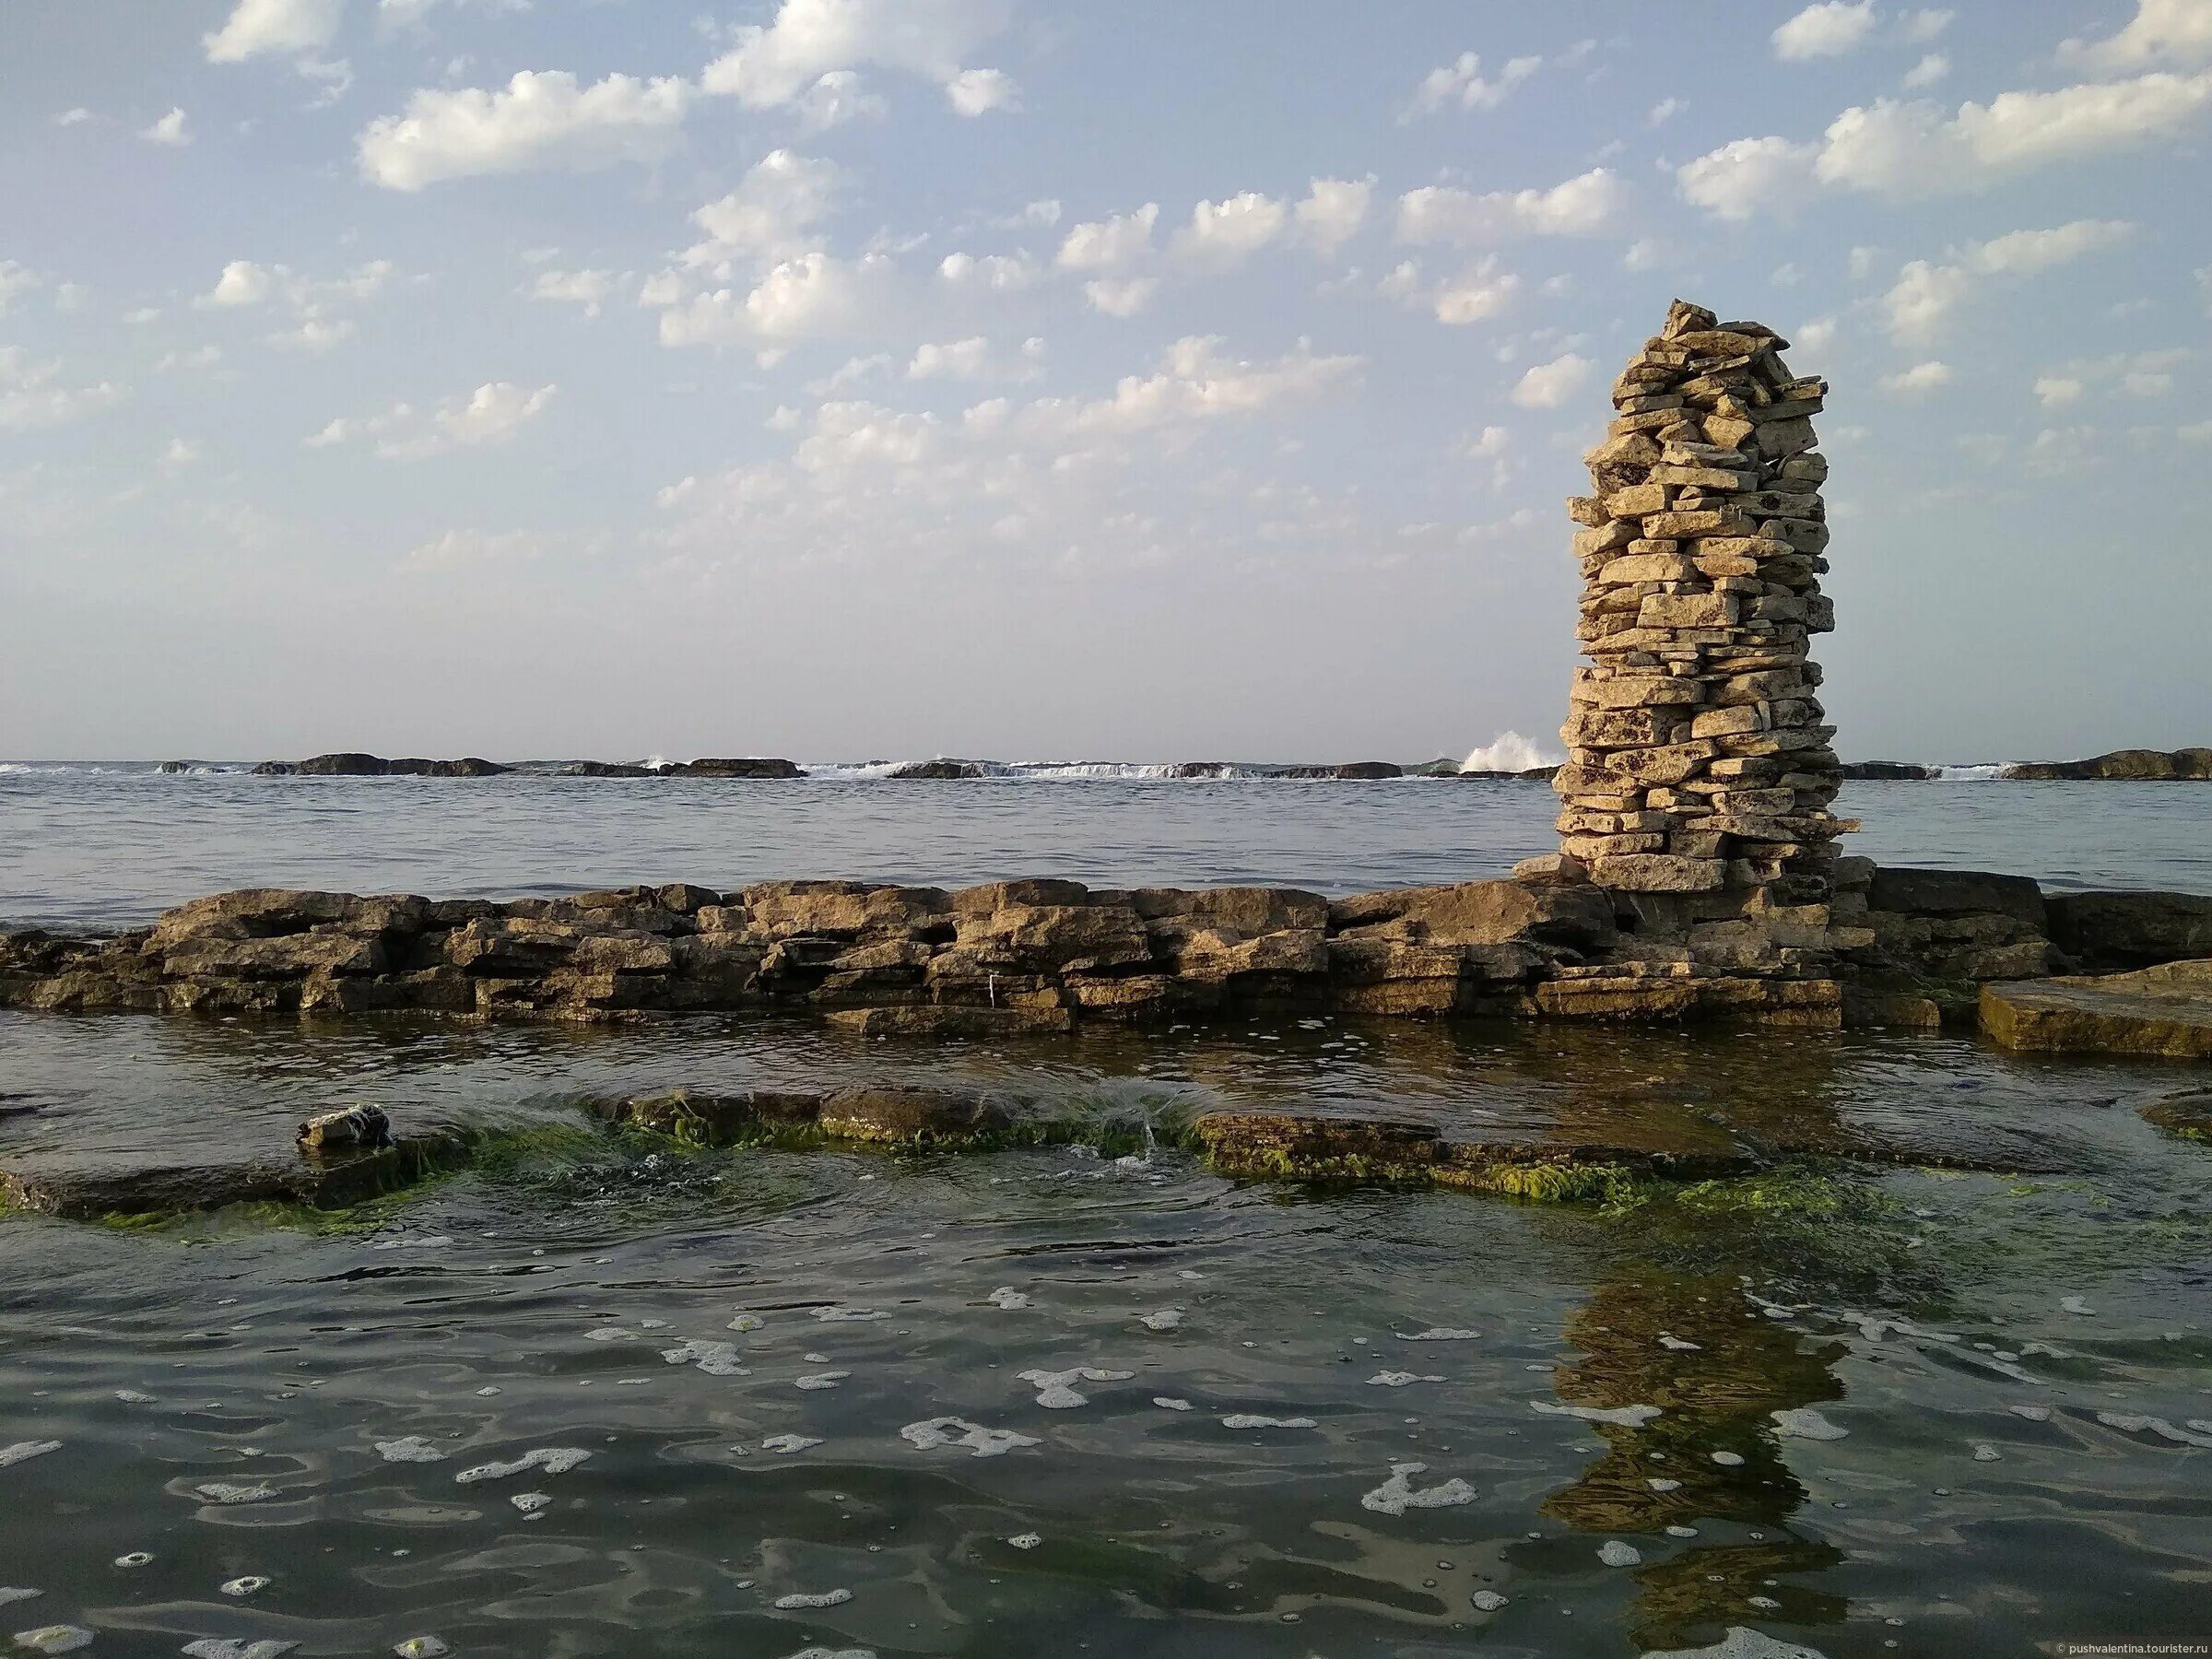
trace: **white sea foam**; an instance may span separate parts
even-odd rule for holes
[[[959,1446],[968,1449],[978,1458],[1000,1455],[1016,1449],[1039,1444],[1039,1440],[1010,1430],[989,1429],[951,1416],[905,1425],[900,1431],[902,1438],[920,1450]]]
[[[1489,744],[1473,748],[1462,762],[1462,770],[1468,771],[1521,771],[1559,763],[1563,758],[1544,748],[1538,742],[1512,730],[1500,732]]]
[[[1403,1515],[1406,1510],[1453,1507],[1476,1501],[1477,1492],[1465,1480],[1455,1477],[1436,1486],[1417,1489],[1411,1485],[1411,1477],[1425,1471],[1429,1465],[1420,1462],[1393,1463],[1389,1479],[1382,1486],[1363,1495],[1361,1504],[1364,1509],[1394,1516]]]
[[[568,1447],[549,1447],[532,1450],[514,1460],[480,1465],[459,1472],[454,1478],[458,1484],[472,1484],[489,1479],[505,1478],[532,1468],[539,1468],[548,1475],[558,1475],[578,1466],[592,1454],[586,1449]]]

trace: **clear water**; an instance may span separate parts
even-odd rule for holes
[[[1748,1626],[1830,1655],[1951,1655],[2200,1635],[2212,1530],[2212,1454],[2138,1418],[2212,1442],[2212,1212],[2206,1148],[2154,1132],[2134,1110],[2194,1076],[2171,1065],[2030,1063],[1959,1041],[1794,1036],[1786,1045],[1675,1034],[1344,1026],[968,1045],[877,1044],[785,1022],[679,1021],[624,1031],[296,1025],[0,1016],[0,1156],[176,1161],[276,1140],[309,1108],[371,1098],[395,1116],[572,1126],[578,1096],[649,1087],[890,1077],[974,1082],[1123,1112],[1252,1103],[1419,1115],[1482,1133],[1721,1133],[1763,1147],[1851,1147],[1909,1159],[1694,1205],[1607,1212],[1452,1195],[1235,1183],[1173,1152],[1126,1164],[1061,1150],[929,1159],[742,1151],[674,1157],[568,1132],[520,1160],[339,1220],[230,1214],[147,1232],[0,1217],[0,1444],[61,1442],[0,1470],[0,1583],[41,1593],[6,1607],[0,1629],[91,1628],[95,1654],[171,1654],[195,1639],[296,1641],[307,1653],[373,1653],[432,1634],[461,1654],[1281,1655],[1621,1654],[1708,1644]],[[901,1431],[946,1418],[1027,1441],[994,1457]],[[582,1463],[464,1482],[461,1473],[563,1447]],[[1086,1405],[1044,1406],[1045,1382],[1084,1367]],[[1394,1468],[1417,1462],[1400,1488],[1467,1501],[1392,1511]],[[1635,1428],[1559,1411],[1659,1407]],[[1312,1426],[1230,1428],[1243,1414]]]
[[[1542,782],[1408,780],[1373,783],[1099,778],[917,782],[844,779],[761,782],[664,779],[269,779],[224,772],[163,777],[149,769],[0,768],[0,925],[124,927],[203,893],[250,885],[456,895],[542,895],[628,882],[688,880],[727,888],[762,878],[822,876],[952,885],[1052,874],[1108,885],[1261,882],[1336,892],[1503,875],[1517,860],[1555,847],[1556,798]],[[2054,888],[2130,887],[2212,893],[2212,785],[1974,782],[1849,784],[1838,808],[1866,822],[1849,848],[1890,863],[1988,869],[2036,877]]]

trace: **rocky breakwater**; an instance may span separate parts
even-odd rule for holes
[[[1826,382],[1792,374],[1781,356],[1788,342],[1756,323],[1718,324],[1712,312],[1677,300],[1665,324],[1618,379],[1606,441],[1587,455],[1594,491],[1570,503],[1584,587],[1577,632],[1591,665],[1576,670],[1563,736],[1571,757],[1556,776],[1562,854],[1601,886],[1627,892],[1693,893],[1804,877],[1807,898],[1824,898],[1833,837],[1853,825],[1828,811],[1841,781],[1808,651],[1810,635],[1833,628],[1832,606],[1818,591],[1829,537],[1820,489],[1828,473],[1810,418],[1822,408]]]
[[[824,881],[768,882],[728,892],[677,884],[504,902],[255,889],[214,896],[166,912],[154,927],[105,939],[61,939],[33,932],[0,936],[0,1006],[333,1017],[406,1009],[480,1018],[618,1020],[663,1011],[810,1008],[865,1030],[990,1033],[1261,1011],[1416,1015],[1536,1012],[1542,987],[1606,956],[1621,939],[1612,899],[1597,888],[1498,881],[1390,890],[1335,901],[1289,888],[1092,890],[1071,881],[1028,879],[954,890]]]

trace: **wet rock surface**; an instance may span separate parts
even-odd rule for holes
[[[2143,967],[2212,954],[2212,900],[2157,892],[2044,896],[2031,880],[1975,872],[1876,868],[1865,860],[1833,860],[1833,877],[1800,893],[1786,881],[1712,892],[1620,892],[1594,884],[1577,859],[1528,860],[1513,879],[1390,889],[1337,899],[1278,888],[1096,889],[1057,878],[1006,881],[962,889],[782,880],[729,891],[680,883],[504,901],[257,888],[215,895],[167,911],[151,928],[98,939],[0,933],[0,1006],[65,1012],[124,1011],[329,1018],[414,1012],[468,1018],[615,1022],[688,1012],[805,1009],[871,1036],[993,1037],[1110,1026],[1332,1012],[1404,1018],[1465,1016],[1666,1021],[1713,1019],[1830,1030],[1850,1018],[1924,1026],[1925,1011],[1971,1022],[1978,986],[2088,969]]]
[[[2009,1049],[2212,1059],[2212,959],[2174,962],[2125,973],[2089,977],[2061,977],[2032,983],[1985,985],[1981,992],[1982,1027],[1999,1043]]]
[[[2001,777],[2020,781],[2080,781],[2088,780],[2171,782],[2212,780],[2212,747],[2194,747],[2170,751],[2148,749],[2122,749],[2085,759],[2013,763],[2001,768]]]

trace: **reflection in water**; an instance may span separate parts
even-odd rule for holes
[[[1841,1397],[1844,1389],[1830,1369],[1842,1346],[1811,1339],[1762,1314],[1733,1278],[1700,1277],[1647,1270],[1606,1281],[1568,1319],[1563,1337],[1584,1355],[1552,1379],[1560,1400],[1588,1407],[1658,1406],[1660,1415],[1637,1427],[1593,1422],[1607,1451],[1571,1484],[1545,1498],[1542,1513],[1597,1536],[1664,1535],[1667,1528],[1736,1523],[1728,1537],[1705,1540],[1635,1570],[1639,1595],[1630,1618],[1630,1634],[1648,1648],[1683,1645],[1692,1626],[1751,1622],[1778,1606],[1794,1624],[1834,1623],[1845,1615],[1841,1597],[1774,1584],[1780,1575],[1814,1573],[1841,1559],[1833,1547],[1780,1531],[1806,1498],[1773,1434],[1771,1413]],[[1716,1452],[1741,1461],[1717,1464]]]
[[[1722,1037],[1486,1027],[1212,1030],[996,1045],[866,1043],[799,1022],[704,1020],[621,1030],[0,1018],[0,1091],[36,1110],[0,1119],[0,1154],[152,1161],[267,1142],[312,1109],[373,1099],[404,1125],[444,1117],[537,1126],[527,1152],[399,1202],[313,1223],[235,1214],[142,1232],[0,1217],[0,1443],[60,1441],[0,1470],[0,1582],[41,1592],[6,1630],[74,1621],[118,1653],[247,1638],[373,1653],[429,1632],[469,1655],[694,1654],[1083,1653],[1162,1659],[1346,1659],[1482,1651],[1592,1656],[1707,1643],[1742,1625],[1846,1659],[2021,1651],[2038,1641],[2178,1637],[2212,1543],[2212,1465],[2188,1442],[2212,1394],[2204,1151],[2112,1106],[2173,1087],[2156,1067],[2033,1065],[1956,1042],[1824,1037],[1767,1048]],[[1811,1164],[1596,1206],[1533,1206],[1453,1194],[1236,1184],[1172,1152],[1126,1163],[1053,1149],[953,1159],[744,1151],[684,1154],[580,1130],[574,1100],[593,1093],[891,1077],[957,1080],[1117,1112],[1248,1103],[1426,1118],[1456,1134],[1571,1145],[1813,1147],[1883,1140],[1954,1154],[2029,1135],[2064,1176],[2041,1182]],[[1021,1438],[998,1456],[900,1431],[943,1418]],[[1391,1513],[1362,1502],[1408,1463],[1407,1488],[1469,1500]],[[1774,1438],[1773,1413],[1813,1408],[1849,1431],[1835,1442]],[[1019,1374],[1082,1369],[1083,1406],[1048,1407]],[[592,1455],[467,1483],[455,1475],[559,1447]],[[1547,1415],[1530,1406],[1661,1411],[1638,1428]]]

